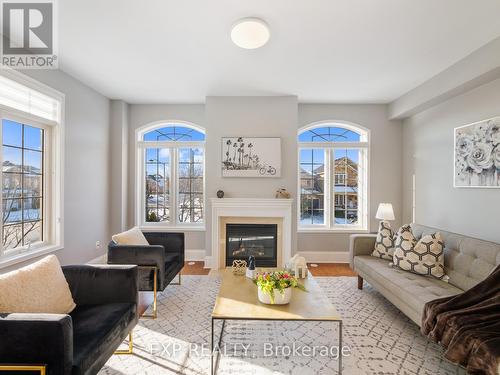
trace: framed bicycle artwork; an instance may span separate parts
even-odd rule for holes
[[[222,177],[281,177],[281,139],[277,138],[224,137],[221,143],[221,161]]]

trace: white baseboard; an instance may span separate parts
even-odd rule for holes
[[[205,263],[204,268],[209,269],[216,268],[214,264],[213,265],[213,260],[212,256],[205,256],[204,261]]]
[[[186,249],[185,252],[185,260],[188,261],[204,261],[205,259],[205,255],[206,253],[204,249]]]
[[[320,252],[322,251],[314,252],[299,252],[297,253],[306,258],[307,263],[349,263],[349,252]]]

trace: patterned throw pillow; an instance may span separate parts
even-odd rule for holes
[[[385,221],[381,221],[379,225],[378,233],[376,238],[375,247],[372,253],[372,256],[377,257],[384,259],[392,260],[394,251],[394,233],[390,226],[390,223]]]
[[[418,274],[435,277],[446,281],[447,277],[444,272],[444,243],[439,232],[429,235],[425,235],[418,242],[415,238],[409,225],[405,225],[399,229],[395,243],[395,248],[393,258],[393,264],[398,268]]]

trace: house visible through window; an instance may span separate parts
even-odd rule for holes
[[[300,200],[298,216],[299,228],[306,229],[367,229],[367,207],[368,149],[369,145],[367,131],[351,125],[333,124],[311,126],[301,130],[298,135],[299,153],[299,182]]]
[[[159,126],[144,133],[138,143],[140,154],[144,157],[143,170],[140,174],[143,180],[143,189],[139,201],[141,205],[141,214],[140,222],[146,225],[165,225],[169,226],[182,225],[202,225],[204,220],[204,147],[205,135],[201,129],[185,125],[169,124]]]
[[[44,133],[43,129],[9,120],[4,119],[2,123],[3,157],[2,179],[3,183],[2,199],[3,209],[3,247],[5,251],[43,241],[43,162],[44,154],[43,147]]]
[[[345,195],[339,194],[335,194],[335,207],[345,207]]]
[[[49,252],[62,246],[61,221],[62,217],[61,200],[62,177],[61,173],[63,162],[60,144],[63,140],[61,136],[61,110],[64,98],[61,94],[34,81],[28,80],[11,72],[12,79],[0,75],[0,110],[2,149],[2,171],[1,176],[2,184],[1,207],[2,221],[1,230],[0,263],[7,257],[7,262],[16,257],[23,260],[43,252]],[[32,86],[28,87],[16,81],[17,79]]]

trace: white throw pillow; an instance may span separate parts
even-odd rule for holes
[[[393,257],[393,264],[398,268],[422,275],[431,276],[442,280],[447,281],[448,277],[444,274],[444,243],[439,232],[432,234],[423,236],[419,241],[416,240],[409,225],[405,225],[399,229],[396,240],[396,244]]]
[[[119,245],[143,245],[147,246],[149,244],[141,230],[135,227],[129,230],[112,236],[112,240]]]
[[[391,260],[393,259],[395,234],[394,233],[390,226],[390,223],[385,221],[381,221],[379,225],[378,233],[376,238],[375,247],[372,253],[372,256],[384,259]]]
[[[29,265],[7,273],[0,275],[0,313],[43,313],[66,314],[71,312],[76,306],[73,300],[72,295],[67,282],[62,271],[60,264],[56,256],[50,255],[41,260]]]

